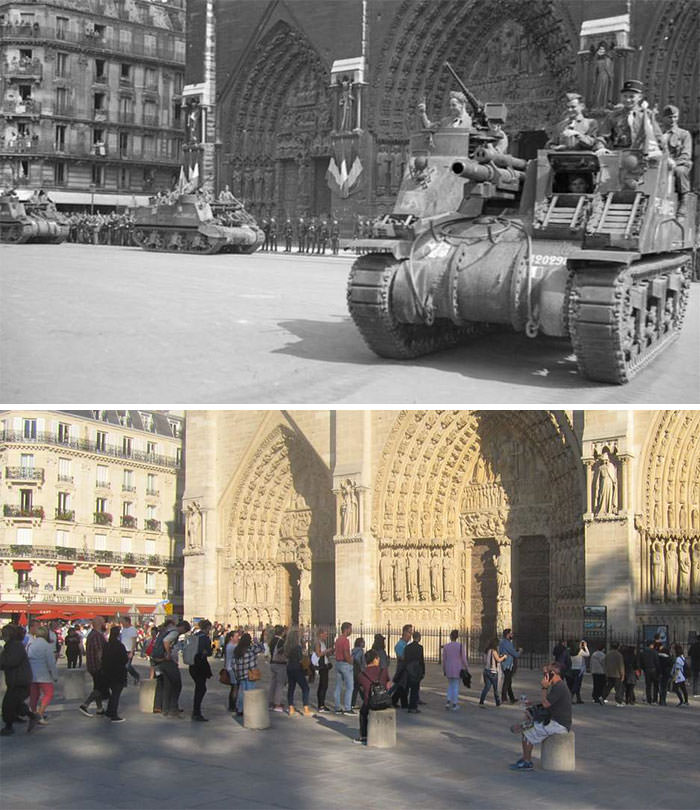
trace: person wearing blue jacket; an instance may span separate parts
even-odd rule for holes
[[[516,662],[522,652],[522,649],[516,649],[512,641],[513,636],[512,629],[506,628],[500,641],[498,651],[500,655],[506,655],[506,659],[501,663],[501,667],[503,674],[503,681],[501,693],[501,700],[504,704],[508,699],[512,705],[516,702],[512,687],[512,680],[516,667]]]

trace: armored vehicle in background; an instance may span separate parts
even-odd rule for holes
[[[374,221],[371,236],[351,243],[360,254],[350,273],[347,294],[349,312],[369,347],[382,358],[408,359],[457,345],[478,333],[505,326],[534,337],[540,334],[570,338],[581,374],[606,383],[625,383],[679,335],[687,304],[695,255],[696,195],[688,195],[687,216],[676,216],[678,202],[666,154],[653,163],[638,151],[627,149],[605,154],[540,150],[536,159],[525,161],[494,151],[487,126],[470,130],[448,129],[411,135],[411,157],[392,213]]]
[[[13,192],[0,194],[0,241],[12,243],[48,243],[57,244],[63,242],[68,238],[69,226],[67,219],[57,211],[55,205],[44,195],[23,201]]]
[[[262,243],[265,237],[251,216],[238,203],[210,204],[197,194],[181,194],[159,200],[148,206],[143,206],[133,209],[134,223],[133,239],[141,248],[151,251],[182,252],[210,254],[224,252],[253,253]]]

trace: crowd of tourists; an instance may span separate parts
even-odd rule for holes
[[[304,628],[276,626],[254,632],[200,619],[193,628],[187,621],[146,622],[135,627],[128,616],[111,623],[98,616],[89,623],[31,622],[27,628],[13,621],[2,628],[3,649],[0,658],[7,689],[2,705],[3,737],[14,733],[14,724],[26,722],[28,732],[45,725],[58,677],[57,659],[65,653],[67,669],[85,667],[92,680],[92,688],[78,708],[86,717],[103,716],[113,723],[125,722],[119,711],[120,696],[130,677],[137,686],[142,677],[133,662],[138,655],[149,664],[149,679],[156,679],[153,713],[181,720],[185,714],[179,703],[183,686],[180,655],[194,686],[191,721],[207,722],[202,709],[213,660],[219,658],[218,679],[228,686],[225,709],[235,717],[244,716],[246,692],[261,688],[261,668],[266,668],[268,710],[293,718],[332,713],[358,717],[359,733],[354,742],[366,744],[370,711],[394,706],[416,715],[422,712],[421,686],[426,670],[421,634],[408,623],[391,651],[383,634],[375,633],[370,646],[362,636],[353,637],[352,623],[344,622],[332,642],[325,628],[311,634]],[[691,645],[687,656],[679,643],[670,649],[657,637],[639,650],[613,642],[608,650],[601,644],[591,653],[586,642],[559,642],[552,651],[552,660],[543,668],[543,694],[537,710],[549,713],[546,722],[534,721],[530,706],[520,697],[526,719],[511,729],[523,735],[523,756],[513,767],[530,768],[532,747],[548,736],[571,729],[571,704],[581,704],[585,675],[591,672],[593,701],[604,706],[613,691],[617,707],[636,704],[635,685],[644,676],[646,703],[664,705],[670,691],[677,696],[679,706],[688,706],[689,685],[694,696],[700,696],[700,640]],[[517,703],[513,688],[522,649],[516,646],[510,628],[485,644],[479,706],[486,708],[490,691],[496,705]],[[473,686],[466,647],[455,629],[441,651],[442,671],[446,679],[445,711],[458,711],[460,686]],[[334,670],[332,690],[329,675]]]

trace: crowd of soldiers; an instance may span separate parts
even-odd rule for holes
[[[300,217],[294,222],[289,216],[282,225],[281,234],[284,241],[284,253],[294,252],[295,243],[297,253],[325,255],[328,249],[332,255],[338,255],[340,246],[340,225],[336,218],[314,217],[308,218]],[[262,250],[267,251],[277,252],[278,245],[279,228],[275,218],[263,219],[260,225],[265,235],[265,240]]]
[[[134,228],[134,217],[130,212],[118,213],[114,212],[108,214],[80,212],[73,212],[66,215],[69,225],[69,235],[67,241],[84,244],[92,244],[126,246],[133,246],[132,236]]]

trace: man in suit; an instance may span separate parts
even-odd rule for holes
[[[415,631],[412,636],[412,641],[406,645],[404,652],[404,659],[407,678],[407,685],[409,694],[408,713],[420,713],[420,709],[418,709],[420,683],[425,675],[425,668],[424,651],[422,645],[420,644],[421,636],[420,632]]]
[[[576,93],[566,93],[566,116],[563,120],[556,124],[551,138],[547,143],[547,148],[558,150],[593,150],[599,146],[599,141],[597,137],[598,124],[595,119],[585,118],[583,113],[585,106],[581,95]]]
[[[689,132],[678,127],[679,109],[673,105],[667,105],[663,110],[663,125],[664,131],[663,140],[669,154],[669,165],[673,170],[675,178],[675,188],[679,199],[677,213],[677,217],[681,218],[685,215],[686,201],[686,196],[690,190],[690,173],[692,166],[692,138]]]
[[[629,80],[624,82],[620,95],[621,106],[612,111],[604,121],[599,134],[609,149],[639,149],[652,161],[661,157],[662,134],[658,125],[647,108],[647,104],[643,99],[643,83],[637,80]]]

